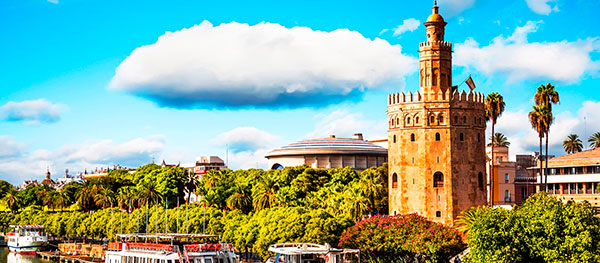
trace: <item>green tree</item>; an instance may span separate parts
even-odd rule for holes
[[[15,190],[12,190],[7,193],[6,193],[2,199],[2,201],[13,213],[17,212],[20,208],[22,203],[21,199]]]
[[[279,184],[275,175],[267,174],[260,179],[257,184],[253,190],[252,199],[253,197],[253,205],[255,210],[258,211],[268,208],[276,207],[278,202]]]
[[[6,182],[8,181],[0,180],[0,199],[4,197],[7,193],[13,189],[13,187],[10,183]]]
[[[237,209],[242,211],[246,214],[252,210],[252,199],[251,197],[252,193],[251,188],[245,185],[236,184],[231,190],[231,194],[227,200],[227,204],[228,208],[233,209]]]
[[[387,174],[385,174],[376,167],[372,167],[360,173],[360,179],[358,185],[362,191],[365,198],[369,199],[369,206],[373,214],[378,214],[377,205],[377,200],[382,198],[387,197],[387,181],[384,179],[387,178]]]
[[[540,192],[528,198],[521,206],[508,210],[499,208],[493,209],[484,207],[478,208],[470,230],[467,235],[471,251],[467,257],[467,262],[600,262],[600,219],[595,214],[593,207],[588,202],[569,202],[565,203],[544,192]]]
[[[495,127],[497,120],[501,115],[504,111],[505,107],[505,103],[504,103],[503,98],[499,93],[493,92],[486,97],[485,102],[485,115],[487,120],[491,122],[492,126],[492,134],[495,134]],[[494,175],[494,144],[492,144],[491,149],[491,162],[490,189],[493,189]],[[493,193],[495,192],[492,190],[490,192],[491,196],[490,200],[493,207],[494,198]]]
[[[101,187],[98,193],[94,196],[94,200],[97,206],[101,207],[102,208],[112,207],[114,202],[114,194],[112,190],[108,188]]]
[[[546,191],[547,189],[548,159],[548,148],[549,132],[551,125],[553,121],[552,112],[552,105],[560,102],[559,95],[554,86],[549,83],[544,84],[539,86],[536,93],[534,96],[534,100],[537,105],[543,105],[548,107],[549,113],[548,119],[550,118],[548,122],[545,131],[546,157],[545,174],[544,172],[545,178],[544,182],[546,186]]]
[[[591,136],[589,137],[588,142],[590,143],[590,147],[593,149],[600,147],[600,132],[596,132]]]
[[[489,142],[487,146],[492,146],[493,143],[494,145],[495,146],[509,146],[510,144],[510,143],[505,135],[501,133],[497,132],[491,137],[490,138],[490,144]]]
[[[583,146],[582,142],[576,134],[570,134],[563,142],[563,147],[565,151],[567,154],[571,154],[577,152],[581,152],[583,148]]]
[[[541,157],[542,153],[542,139],[545,135],[553,119],[552,113],[547,105],[536,105],[528,115],[530,123],[533,129],[535,129],[538,134],[539,138],[540,150],[539,154],[540,158],[539,157],[540,167],[540,177],[543,185],[543,189],[548,189],[547,188],[543,175],[544,177],[543,165],[543,161]]]

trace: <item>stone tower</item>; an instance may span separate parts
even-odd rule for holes
[[[389,157],[389,191],[390,213],[417,213],[434,221],[451,225],[458,215],[467,208],[486,204],[486,179],[484,97],[483,93],[459,91],[452,84],[452,43],[444,41],[446,23],[438,11],[439,7],[435,5],[432,13],[425,23],[427,40],[419,45],[420,69],[420,91],[413,92],[389,94],[387,112],[389,123],[388,137]]]

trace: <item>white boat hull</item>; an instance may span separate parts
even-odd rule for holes
[[[8,244],[9,251],[19,253],[34,253],[38,251],[40,251],[47,246],[47,242],[45,241],[33,241],[31,242],[27,242],[23,244],[19,244],[17,247],[17,244]]]

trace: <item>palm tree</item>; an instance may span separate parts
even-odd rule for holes
[[[569,154],[577,152],[581,152],[583,148],[583,146],[582,142],[576,134],[570,134],[563,142],[563,147],[566,153]]]
[[[539,135],[540,151],[540,175],[543,179],[543,163],[541,158],[542,150],[542,139],[546,133],[549,126],[553,119],[552,114],[548,107],[544,105],[536,105],[528,115],[532,128],[534,128]],[[545,189],[545,185],[542,179],[543,190]]]
[[[537,105],[544,105],[548,107],[550,116],[552,116],[552,104],[556,104],[560,102],[559,95],[554,86],[549,83],[544,84],[546,85],[541,85],[534,96],[534,100]],[[545,139],[546,149],[545,160],[546,162],[544,174],[545,174],[545,184],[547,188],[548,164],[548,150],[549,130],[553,119],[550,119],[550,123],[549,121],[545,133]]]
[[[139,189],[137,193],[137,199],[141,200],[145,200],[146,203],[150,202],[153,200],[158,199],[160,198],[160,194],[157,189],[155,184],[151,183],[147,183],[139,186]]]
[[[494,145],[495,146],[509,146],[510,144],[510,143],[505,135],[501,133],[497,132],[491,137],[490,138],[490,144],[489,142],[487,146],[492,146],[493,143]]]
[[[477,218],[477,213],[480,209],[484,209],[486,208],[472,207],[465,210],[457,217],[457,218],[455,222],[456,228],[460,231],[466,236],[470,230]]]
[[[277,180],[276,176],[270,174],[266,174],[259,180],[253,193],[253,205],[256,211],[260,211],[260,210],[273,207],[277,205],[278,196],[279,190],[279,184]]]
[[[499,93],[493,92],[486,97],[485,102],[485,111],[486,119],[492,123],[492,134],[495,134],[495,125],[499,116],[503,113],[505,108],[505,104],[502,97]],[[490,182],[491,206],[493,206],[494,198],[494,163],[494,143],[491,146],[491,169]]]
[[[95,203],[94,198],[94,196],[98,193],[99,189],[98,185],[89,181],[86,181],[83,186],[79,191],[77,194],[77,202],[80,208],[84,209],[84,210],[88,211],[92,208]]]
[[[18,195],[17,191],[11,189],[2,199],[1,201],[10,209],[12,213],[19,211],[19,210],[21,206],[21,199]]]
[[[252,209],[251,191],[249,191],[242,185],[236,184],[232,189],[232,193],[226,201],[227,205],[230,209],[237,209],[242,211],[246,213],[247,212]]]
[[[367,169],[361,173],[359,184],[359,186],[363,193],[365,198],[369,199],[370,205],[374,215],[377,211],[376,204],[376,200],[383,196],[385,193],[384,183],[382,179],[378,174],[376,169]]]
[[[97,205],[103,208],[112,207],[113,202],[114,198],[114,194],[113,191],[107,188],[101,187],[100,191],[94,196],[94,200],[96,204]]]
[[[350,218],[351,218],[356,222],[360,221],[369,210],[368,205],[369,207],[369,202],[368,198],[364,197],[363,192],[360,187],[349,187],[343,194],[344,198],[344,202],[342,206],[344,211],[349,214]]]
[[[596,133],[589,137],[588,142],[590,143],[590,147],[594,149],[600,147],[600,132],[596,132]]]

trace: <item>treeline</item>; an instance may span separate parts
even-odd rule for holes
[[[461,230],[466,231],[466,235],[469,241],[470,252],[465,261],[466,262],[600,262],[600,219],[588,202],[576,202],[570,201],[566,204],[545,192],[542,192],[529,197],[521,206],[516,206],[511,210],[487,207],[473,208],[465,211],[458,221]]]
[[[6,222],[10,224],[36,224],[45,225],[48,233],[54,236],[105,239],[115,238],[117,234],[122,233],[168,232],[173,233],[204,233],[221,235],[223,241],[234,245],[237,250],[242,252],[250,250],[265,258],[269,256],[268,246],[280,242],[308,242],[337,244],[342,232],[355,223],[345,216],[335,216],[322,209],[309,210],[301,207],[280,207],[267,209],[248,215],[238,210],[232,211],[225,211],[211,207],[205,207],[195,204],[190,204],[186,212],[185,207],[167,209],[165,214],[165,207],[153,207],[137,209],[130,213],[116,208],[98,210],[92,213],[84,212],[50,212],[36,211],[28,213],[0,213],[0,222]]]
[[[139,168],[135,173],[129,173],[125,170],[110,171],[106,177],[78,182],[71,182],[58,191],[46,185],[31,185],[19,192],[10,187],[3,191],[2,185],[8,184],[0,182],[0,196],[2,203],[12,211],[48,209],[54,211],[72,210],[89,211],[113,207],[129,211],[148,205],[152,206],[157,204],[171,208],[186,202],[189,197],[186,193],[194,193],[202,198],[202,202],[211,207],[228,210],[238,210],[246,214],[274,207],[301,207],[309,209],[322,208],[335,215],[343,214],[354,220],[358,220],[369,214],[387,214],[387,165],[371,168],[358,173],[351,167],[332,169],[314,169],[306,166],[290,167],[280,170],[263,170],[259,169],[239,170],[211,170],[204,175],[201,180],[183,168],[175,167],[162,167],[155,164],[149,164]]]

